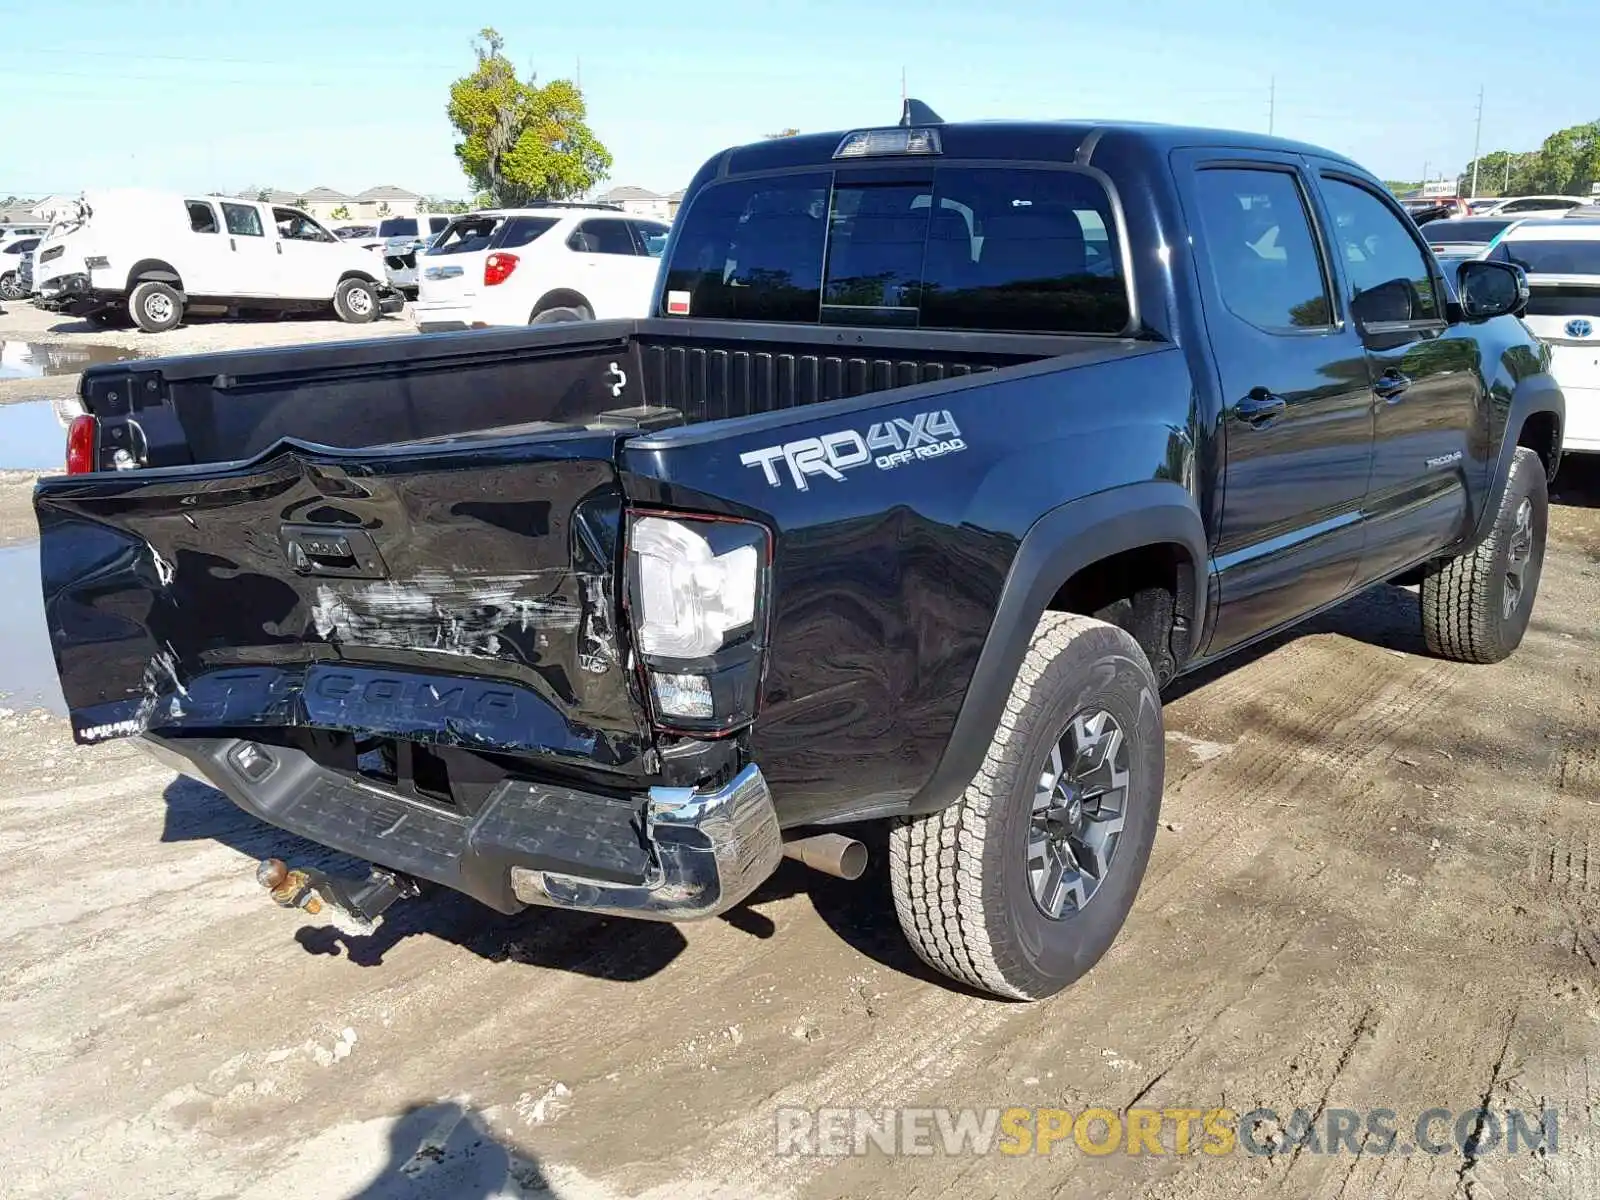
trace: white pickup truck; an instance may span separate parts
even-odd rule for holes
[[[127,317],[148,333],[177,327],[186,314],[225,314],[248,310],[283,311],[331,308],[342,321],[360,324],[403,308],[403,298],[389,286],[380,255],[339,239],[311,217],[297,209],[237,199],[126,190],[85,194],[72,215],[56,222],[36,250],[35,281],[39,306],[109,324]]]

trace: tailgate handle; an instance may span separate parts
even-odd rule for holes
[[[363,530],[340,526],[326,527],[287,524],[280,527],[279,538],[292,569],[298,574],[378,579],[387,577],[387,569],[371,536]]]

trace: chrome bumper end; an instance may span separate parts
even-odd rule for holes
[[[619,884],[518,867],[510,871],[512,891],[522,903],[680,923],[718,915],[745,899],[774,872],[782,857],[782,839],[770,792],[759,768],[752,763],[723,787],[708,791],[688,788],[651,788],[645,809],[645,834],[652,851],[652,866],[644,884]]]

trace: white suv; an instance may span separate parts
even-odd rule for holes
[[[125,190],[86,194],[72,216],[57,221],[36,249],[34,276],[38,306],[107,323],[126,315],[149,333],[176,327],[187,313],[224,313],[241,310],[293,311],[331,308],[340,319],[357,324],[403,308],[403,298],[389,287],[381,256],[338,239],[313,218],[296,209],[228,198]]]
[[[1600,221],[1565,219],[1523,220],[1509,229],[1487,257],[1520,266],[1527,273],[1531,299],[1522,321],[1551,348],[1551,371],[1566,398],[1566,423],[1563,438],[1565,452],[1600,453]]]
[[[605,206],[551,205],[537,208],[489,210],[458,217],[417,260],[419,295],[411,309],[420,331],[646,316],[669,226]]]

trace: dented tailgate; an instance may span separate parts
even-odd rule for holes
[[[638,773],[649,730],[618,660],[616,572],[621,510],[613,434],[544,432],[489,440],[342,451],[288,441],[249,463],[45,480],[36,493],[46,618],[76,735],[87,742],[144,731],[307,726],[538,755]]]

